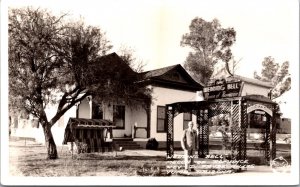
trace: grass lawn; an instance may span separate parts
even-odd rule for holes
[[[133,176],[138,175],[138,172],[144,169],[153,170],[153,174],[157,170],[165,168],[165,156],[133,155],[128,155],[128,152],[118,152],[116,158],[114,153],[110,152],[102,153],[94,153],[74,155],[73,158],[67,147],[63,146],[58,146],[57,148],[59,156],[59,159],[51,160],[46,159],[47,155],[45,146],[37,145],[10,145],[10,174],[13,176],[37,176],[41,177],[56,176],[117,176]]]
[[[10,166],[9,171],[11,176],[31,176],[44,177],[67,176],[170,176],[171,174],[167,168],[167,165],[171,163],[166,160],[165,151],[133,150],[126,150],[121,152],[117,152],[117,157],[114,152],[81,154],[72,156],[67,147],[65,146],[58,146],[57,148],[59,159],[51,160],[46,159],[47,155],[45,146],[36,144],[33,142],[27,142],[25,146],[24,140],[22,141],[18,141],[10,142],[9,153],[10,151],[10,161],[9,159]],[[249,158],[254,158],[260,153],[249,150],[248,154]],[[284,156],[286,158],[290,157],[290,153],[280,153],[280,156]],[[220,153],[219,151],[211,150],[209,154]],[[196,173],[196,176],[208,175],[202,173]],[[181,166],[183,167],[183,159],[177,159],[181,162]],[[182,154],[182,151],[176,151],[175,154]]]

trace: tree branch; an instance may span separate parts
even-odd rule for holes
[[[56,113],[54,117],[51,119],[49,123],[50,123],[51,127],[63,116],[66,111],[67,111],[77,103],[81,101],[87,97],[87,96],[91,94],[87,93],[85,93],[84,95],[79,98],[74,100],[69,104]]]

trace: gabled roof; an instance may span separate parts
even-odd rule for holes
[[[162,68],[144,72],[141,73],[142,77],[143,75],[144,82],[161,86],[181,89],[185,89],[193,91],[198,91],[203,89],[203,86],[195,81],[186,71],[180,64],[169,66]]]
[[[149,78],[156,77],[160,76],[171,70],[180,64],[176,64],[178,65],[174,65],[162,68],[157,69],[144,72],[141,74],[144,74],[145,78]]]
[[[274,87],[271,82],[267,82],[255,79],[245,77],[238,75],[234,75],[233,77],[245,82],[248,83],[264,87],[268,88],[272,88]]]
[[[136,76],[137,74],[129,65],[128,63],[127,63],[119,56],[114,52],[113,53],[103,56],[99,58],[93,63],[95,69],[96,68],[102,66],[104,70],[108,73],[121,74],[125,74],[133,76]]]

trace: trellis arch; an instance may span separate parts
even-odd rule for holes
[[[276,125],[274,116],[272,115],[275,111],[277,104],[265,97],[254,95],[250,95],[248,96],[227,98],[193,102],[181,102],[168,104],[166,108],[167,132],[167,158],[172,160],[174,153],[174,117],[181,113],[190,112],[197,116],[197,128],[199,132],[198,137],[199,144],[198,149],[198,157],[202,158],[209,154],[209,126],[208,124],[210,117],[221,114],[227,114],[229,117],[231,129],[231,156],[238,160],[247,160],[247,141],[246,136],[248,124],[248,113],[252,111],[256,107],[263,108],[268,111],[268,119],[265,131],[266,135],[265,144],[267,145],[265,148],[265,154],[266,162],[269,162],[271,158],[276,158]]]

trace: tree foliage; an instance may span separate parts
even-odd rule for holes
[[[267,57],[266,56],[262,62],[262,66],[261,75],[259,75],[255,70],[254,74],[254,78],[258,79],[259,80],[270,82],[274,85],[274,89],[272,91],[272,99],[276,98],[278,97],[291,88],[291,77],[289,73],[289,62],[287,61],[284,62],[280,65],[274,61],[276,60],[270,56]]]
[[[204,20],[204,19],[196,17],[191,22],[190,27],[189,25],[190,32],[183,35],[181,42],[181,46],[189,46],[192,50],[187,57],[184,66],[198,82],[202,83],[206,83],[210,78],[214,70],[214,66],[218,61],[222,61],[227,64],[232,58],[232,53],[230,48],[235,41],[236,33],[233,28],[222,28],[217,18],[210,22]]]
[[[109,100],[122,99],[128,101],[141,97],[145,100],[150,98],[150,94],[146,88],[134,84],[139,81],[139,75],[129,67],[125,65],[130,63],[118,59],[116,54],[106,55],[112,47],[103,32],[99,28],[92,26],[86,26],[82,21],[74,22],[66,21],[66,15],[55,16],[46,10],[29,8],[9,9],[9,98],[10,110],[23,109],[37,118],[43,128],[48,152],[48,158],[54,159],[57,158],[56,146],[51,132],[51,128],[60,118],[63,114],[76,104],[91,94],[96,98]],[[49,120],[46,114],[45,109],[50,106],[54,107],[54,103],[57,107],[55,115]]]
[[[118,52],[120,56],[123,60],[124,61],[136,72],[140,73],[144,71],[144,68],[146,64],[140,59],[137,58],[135,54],[135,50],[129,47],[125,46],[121,46],[121,47]]]
[[[212,77],[215,79],[222,79],[230,76],[234,76],[239,65],[242,59],[241,57],[239,60],[236,60],[234,56],[232,56],[232,58],[229,62],[224,64],[223,62],[219,62],[215,65],[213,73],[211,76]]]

